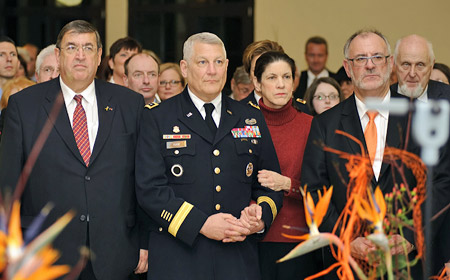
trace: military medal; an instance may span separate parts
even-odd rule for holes
[[[260,131],[258,126],[246,126],[243,128],[233,128],[231,131],[232,134],[234,138],[261,138],[261,136]]]
[[[163,138],[164,140],[175,139],[191,139],[191,134],[163,134]]]
[[[253,125],[257,123],[256,119],[252,118],[253,119],[246,119],[245,122],[247,125]]]

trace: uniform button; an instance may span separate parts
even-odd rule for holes
[[[216,167],[214,170],[215,174],[220,174],[221,171],[219,167]]]
[[[221,208],[221,205],[220,204],[216,204],[215,208],[218,212]]]
[[[163,228],[161,227],[159,227],[159,231],[162,232],[163,230]]]
[[[216,149],[213,151],[214,156],[216,156],[216,157],[220,155],[220,151]]]
[[[88,181],[92,180],[91,179],[90,176],[85,176],[85,180]]]
[[[179,150],[175,150],[174,153],[176,155],[180,154],[179,153]]]
[[[86,220],[86,216],[84,215],[82,215],[79,217],[80,221],[84,222]]]
[[[219,185],[217,185],[215,189],[216,189],[216,192],[220,192],[221,190],[221,186]]]
[[[248,150],[251,155],[253,153],[252,149],[250,149]]]

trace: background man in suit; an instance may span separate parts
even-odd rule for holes
[[[299,84],[296,91],[294,93],[294,98],[303,98],[306,91],[308,87],[312,84],[314,80],[323,77],[330,77],[334,78],[335,73],[330,72],[326,68],[326,64],[328,56],[328,47],[327,42],[324,38],[319,36],[315,36],[308,39],[305,45],[305,59],[308,65],[308,69],[301,72]]]
[[[405,138],[405,129],[400,131],[398,127],[407,128],[407,118],[390,115],[388,111],[378,111],[373,120],[364,102],[367,97],[378,97],[384,102],[389,102],[390,98],[400,96],[389,91],[389,78],[393,64],[389,44],[384,36],[377,31],[358,31],[349,38],[344,49],[344,66],[347,73],[351,78],[355,86],[354,94],[344,101],[313,119],[311,130],[305,152],[302,170],[302,184],[307,184],[310,192],[317,198],[317,191],[324,187],[334,186],[333,196],[329,206],[328,212],[321,226],[322,231],[331,232],[346,203],[348,173],[345,166],[346,161],[335,154],[326,152],[316,143],[322,143],[335,149],[353,154],[362,154],[359,145],[346,137],[335,133],[336,129],[349,133],[361,141],[370,156],[373,168],[373,176],[371,183],[374,188],[378,185],[384,193],[391,192],[394,182],[393,178],[400,179],[397,169],[382,161],[385,146],[403,148],[405,143],[400,142]],[[370,251],[375,249],[373,244],[361,235],[351,243],[351,253],[354,258],[365,259]],[[376,141],[368,147],[364,132],[369,125],[372,121],[371,127],[376,129]],[[410,186],[415,186],[414,178],[407,173],[406,177]],[[406,242],[408,250],[412,250],[412,236]],[[403,250],[398,246],[392,249],[392,254],[397,254]],[[401,235],[394,235],[397,240],[402,240]],[[323,250],[327,259],[327,250]],[[326,266],[334,262],[332,259]],[[327,276],[333,278],[332,274]]]
[[[129,37],[124,37],[126,38],[121,38],[116,41],[111,45],[109,54],[110,56],[108,64],[113,73],[109,82],[117,84],[124,86],[123,76],[124,74],[124,64],[127,59],[134,54],[142,52],[142,47],[140,43],[133,38]]]
[[[17,72],[20,64],[20,62],[18,58],[18,54],[17,49],[13,40],[8,37],[4,36],[0,36],[0,98],[2,94],[2,87],[8,80],[13,79]]]
[[[398,83],[391,86],[391,90],[395,91],[412,98],[417,98],[419,102],[426,102],[433,99],[443,99],[450,100],[450,86],[440,82],[430,80],[431,74],[435,60],[432,44],[423,37],[414,34],[405,37],[398,40],[394,51],[395,67]],[[433,171],[433,183],[432,187],[433,197],[433,215],[437,213],[447,206],[450,202],[450,179],[449,168],[450,162],[449,153],[450,143],[448,140],[447,143],[441,150],[439,163],[435,167]],[[431,235],[433,243],[431,249],[433,253],[433,273],[437,274],[438,272],[450,258],[450,211],[448,210],[433,222]]]
[[[255,240],[246,236],[267,230],[281,207],[282,195],[258,184],[257,175],[259,169],[279,171],[279,165],[268,129],[260,112],[254,108],[230,99],[221,92],[225,83],[228,61],[223,43],[216,35],[209,33],[200,33],[190,36],[184,45],[183,58],[180,64],[183,75],[189,82],[184,91],[160,104],[147,105],[143,114],[136,161],[137,197],[141,206],[151,217],[153,222],[149,240],[149,279],[184,279],[188,280],[209,279],[260,280]],[[250,206],[251,199],[258,203]]]
[[[87,244],[95,256],[87,264],[79,279],[124,279],[137,267],[139,255],[138,233],[136,229],[136,200],[134,188],[134,157],[139,123],[144,104],[142,96],[128,89],[93,79],[102,55],[102,44],[97,30],[88,22],[77,20],[66,24],[58,35],[55,52],[60,70],[60,77],[27,89],[10,97],[0,155],[0,185],[2,189],[14,187],[44,124],[49,120],[53,126],[38,157],[23,194],[21,213],[22,225],[26,230],[32,220],[49,201],[55,205],[43,227],[47,227],[70,209],[76,210],[76,216],[54,242],[54,246],[62,252],[60,262],[73,266],[79,260],[79,248]],[[52,108],[56,102],[62,107],[57,115],[52,115]],[[136,270],[139,272],[145,271],[145,259]]]
[[[125,61],[124,68],[125,69],[123,77],[124,85],[129,88],[141,94],[144,98],[145,103],[148,104],[155,102],[158,87],[159,67],[157,60],[150,55],[146,53],[140,53],[133,55]]]
[[[36,65],[35,76],[37,83],[41,83],[59,77],[59,69],[55,52],[56,44],[52,44],[41,50],[36,59]]]

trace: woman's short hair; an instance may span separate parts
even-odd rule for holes
[[[329,84],[335,88],[338,92],[339,96],[339,102],[343,101],[344,97],[341,89],[337,81],[334,79],[330,77],[323,77],[314,81],[308,89],[306,90],[304,98],[309,109],[312,115],[317,115],[317,113],[314,108],[313,103],[313,98],[318,86],[323,83]]]
[[[268,65],[274,62],[281,61],[288,63],[291,69],[292,77],[292,79],[294,79],[296,67],[295,66],[295,61],[286,54],[281,52],[274,51],[270,51],[263,54],[257,59],[255,66],[254,75],[257,79],[260,83],[261,82],[261,78]]]
[[[176,71],[180,79],[182,87],[184,88],[186,84],[186,81],[183,76],[181,72],[180,66],[178,64],[170,62],[166,63],[164,63],[160,65],[160,75],[165,71],[169,69],[172,69]]]
[[[2,110],[7,107],[9,98],[13,89],[18,89],[19,91],[32,85],[37,84],[25,77],[17,77],[6,82],[3,87],[3,92],[2,96],[0,100],[0,109],[3,109]]]

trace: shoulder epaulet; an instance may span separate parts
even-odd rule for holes
[[[160,105],[158,104],[160,103],[153,102],[144,106],[146,107],[144,108],[151,109],[152,109]]]
[[[297,98],[295,101],[302,104],[306,104],[306,100],[300,99],[302,98]]]
[[[259,110],[260,110],[260,107],[252,102],[253,101],[249,101],[248,104],[253,107]]]

